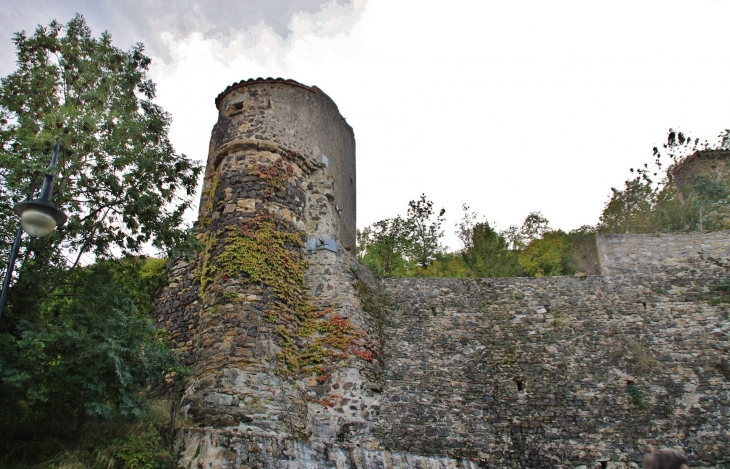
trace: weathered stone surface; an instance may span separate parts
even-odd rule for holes
[[[559,277],[535,279],[519,278],[470,280],[446,279],[394,279],[382,281],[390,296],[385,332],[386,385],[383,391],[382,424],[377,432],[385,449],[423,454],[428,451],[457,458],[478,458],[490,467],[591,467],[602,457],[620,467],[660,447],[674,447],[686,453],[694,465],[730,461],[727,426],[730,415],[730,325],[726,305],[714,305],[672,290],[673,276],[639,274],[578,278]],[[701,261],[691,260],[698,272],[685,277],[689,288],[710,288]],[[713,282],[726,280],[711,276]]]
[[[488,467],[533,468],[638,468],[644,455],[660,447],[674,447],[688,454],[693,467],[730,464],[730,326],[727,307],[712,302],[713,286],[728,279],[715,260],[730,258],[730,232],[659,235],[599,236],[598,245],[603,275],[530,279],[393,279],[378,281],[353,258],[355,225],[354,136],[329,99],[320,90],[268,79],[234,87],[218,99],[220,114],[212,138],[196,236],[207,248],[195,258],[169,264],[170,283],[157,301],[156,323],[170,331],[173,343],[193,369],[180,407],[187,423],[178,429],[181,468],[465,468]],[[248,281],[243,275],[222,275],[219,260],[232,233],[260,215],[275,218],[293,232],[335,240],[336,250],[301,250],[308,298],[316,313],[357,330],[359,339],[379,346],[330,356],[320,373],[281,374],[282,319],[267,309],[276,296],[270,285]],[[291,167],[284,182],[256,170],[255,162],[274,163],[284,157]],[[201,271],[209,270],[202,289]]]
[[[310,468],[314,469],[399,468],[443,469],[476,469],[481,467],[476,461],[466,460],[457,460],[446,457],[428,456],[354,447],[349,448],[312,442],[304,442],[281,438],[274,435],[250,435],[245,430],[237,429],[219,430],[187,428],[182,430],[178,443],[181,456],[179,462],[180,467],[213,467],[217,469],[237,469],[256,468],[289,469]]]
[[[215,428],[212,444],[218,444],[225,430],[239,429],[247,436],[305,439],[320,445],[338,443],[340,447],[378,448],[370,427],[378,420],[381,385],[372,385],[382,378],[381,364],[369,350],[354,345],[334,350],[324,347],[319,353],[329,352],[317,373],[290,374],[283,364],[284,326],[294,335],[301,332],[285,321],[296,312],[269,308],[281,293],[265,282],[249,282],[246,273],[224,271],[220,260],[239,228],[265,216],[276,221],[287,232],[335,240],[336,252],[317,250],[309,252],[294,246],[286,247],[306,260],[307,301],[330,326],[351,329],[358,344],[376,344],[381,322],[372,312],[366,312],[355,285],[367,292],[374,280],[344,248],[354,246],[354,138],[348,125],[341,119],[334,104],[321,92],[288,87],[266,84],[234,92],[264,104],[228,114],[224,107],[214,129],[196,230],[205,249],[197,258],[170,268],[171,282],[158,301],[157,322],[170,330],[174,345],[187,354],[186,362],[192,365],[193,375],[186,384],[180,410],[187,420],[199,426]],[[251,111],[260,128],[242,132],[240,123]],[[327,151],[329,167],[320,163],[323,151]],[[316,332],[311,340],[321,339],[325,332]],[[344,206],[351,212],[344,218],[341,212]]]
[[[724,269],[710,261],[714,258],[727,258],[730,254],[730,231],[681,233],[617,235],[599,235],[597,241],[602,275],[616,275],[636,273],[655,275],[675,276],[677,280],[690,276],[696,277],[700,273],[691,271],[701,269],[701,275],[709,280],[723,275]]]

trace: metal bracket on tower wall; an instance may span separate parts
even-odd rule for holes
[[[337,246],[335,240],[327,238],[322,238],[308,237],[307,248],[310,251],[320,250],[324,249],[329,250],[333,252],[337,252]]]

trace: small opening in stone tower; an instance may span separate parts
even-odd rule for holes
[[[241,100],[240,102],[236,102],[232,104],[232,106],[234,109],[234,111],[238,111],[242,110],[243,106],[243,102]]]
[[[515,378],[514,380],[517,386],[519,392],[524,390],[524,384],[523,380],[519,378]]]

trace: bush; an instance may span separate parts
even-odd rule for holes
[[[83,434],[70,433],[23,438],[5,439],[0,443],[0,467],[11,469],[32,469],[36,468],[69,469],[125,469],[129,468],[162,469],[173,469],[176,458],[167,445],[164,437],[169,429],[170,413],[170,401],[146,401],[148,411],[143,418],[134,420],[119,418],[110,420],[90,419]]]
[[[39,434],[66,433],[70,429],[80,433],[87,417],[115,418],[120,417],[141,417],[144,413],[142,389],[163,380],[166,373],[184,371],[176,357],[168,347],[162,331],[157,331],[146,312],[151,308],[152,300],[164,281],[164,265],[158,260],[126,259],[118,261],[103,261],[82,269],[76,269],[42,301],[38,302],[37,309],[14,311],[13,316],[3,318],[3,330],[0,334],[0,381],[4,385],[0,397],[0,430],[10,434]]]

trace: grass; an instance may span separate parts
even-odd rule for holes
[[[638,387],[635,383],[629,382],[627,385],[627,389],[631,403],[643,410],[646,408],[646,404],[644,400],[644,396],[642,391]]]
[[[632,371],[638,375],[644,376],[648,374],[655,368],[657,364],[656,360],[647,345],[632,337],[625,337],[615,336],[612,334],[607,334],[613,337],[609,354],[614,363],[624,358],[628,360],[632,367]]]
[[[637,340],[632,338],[628,338],[626,346],[630,355],[630,359],[634,366],[636,372],[643,375],[652,370],[656,365],[656,360],[646,345]]]

